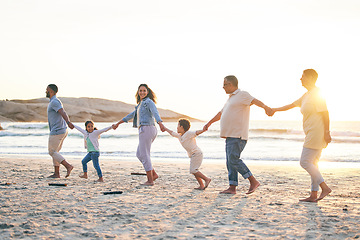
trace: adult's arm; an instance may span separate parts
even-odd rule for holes
[[[325,112],[320,112],[320,114],[321,114],[324,125],[324,138],[326,143],[330,143],[332,139],[331,138],[329,127],[330,124],[329,115],[328,111],[323,111]]]
[[[151,101],[147,101],[146,104],[148,104],[150,110],[154,117],[156,121],[160,126],[160,127],[162,126],[158,123],[161,122],[162,122],[162,120],[160,116],[156,106],[154,102],[153,101],[149,99]]]
[[[277,108],[275,108],[271,109],[275,112],[273,113],[280,111],[286,111],[291,109],[297,106],[293,103]]]
[[[71,123],[69,118],[67,114],[64,110],[63,108],[62,108],[58,110],[58,112],[63,118],[66,122],[70,129],[73,129],[74,127],[75,126]]]
[[[117,123],[118,124],[120,124],[124,122],[128,122],[129,120],[133,119],[137,110],[134,110],[134,111],[130,113]]]
[[[204,131],[207,131],[210,126],[215,122],[220,120],[221,118],[222,113],[221,111],[219,112],[206,124],[205,125],[203,128]]]
[[[254,104],[259,107],[264,109],[266,113],[268,116],[272,116],[274,113],[273,109],[272,109],[259,100],[255,98],[254,98],[251,103],[252,104]]]

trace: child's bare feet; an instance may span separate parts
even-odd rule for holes
[[[68,167],[67,168],[67,173],[65,177],[66,178],[70,176],[70,174],[74,167],[71,165]]]
[[[141,184],[139,185],[148,186],[153,186],[154,184],[154,182],[145,181],[147,182]]]
[[[195,188],[193,189],[197,190],[205,190],[205,187],[200,187],[202,186]]]
[[[87,179],[88,178],[87,173],[82,173],[84,174],[78,176],[81,178],[83,178]]]
[[[101,177],[96,181],[99,182],[104,182],[103,177]]]

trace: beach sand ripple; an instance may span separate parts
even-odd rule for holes
[[[322,170],[325,179],[334,192],[318,203],[302,203],[298,199],[309,194],[310,177],[300,166],[286,165],[248,165],[262,185],[254,194],[246,195],[248,188],[248,181],[241,180],[236,195],[218,194],[227,187],[227,172],[223,163],[204,163],[202,167],[203,173],[212,178],[210,186],[204,191],[195,190],[196,180],[188,172],[188,164],[159,163],[154,160],[154,165],[160,177],[152,187],[139,186],[147,177],[129,174],[133,172],[143,172],[142,166],[137,160],[129,161],[103,161],[101,164],[104,174],[105,183],[96,183],[96,172],[89,165],[89,180],[77,177],[81,170],[80,161],[71,161],[75,168],[70,177],[56,180],[46,178],[52,169],[51,160],[39,159],[22,159],[0,158],[1,169],[0,176],[0,183],[15,183],[0,186],[0,239],[136,239],[268,239],[353,239],[360,238],[360,185],[360,168],[331,168]],[[103,195],[105,191],[123,191],[123,194]],[[49,183],[66,183],[68,186],[49,186]]]

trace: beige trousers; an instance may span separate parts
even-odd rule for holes
[[[48,151],[53,160],[53,164],[55,167],[60,166],[60,164],[65,158],[58,152],[61,150],[64,139],[67,137],[68,133],[66,130],[66,133],[57,135],[51,135],[49,136],[48,147]]]

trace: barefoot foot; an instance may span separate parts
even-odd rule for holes
[[[211,181],[211,180],[209,177],[206,181],[205,179],[205,184],[204,189],[206,189],[209,185]]]
[[[49,178],[60,178],[60,175],[58,174],[53,174],[49,176],[47,177]]]
[[[79,175],[80,178],[84,178],[87,179],[89,177],[85,174]]]
[[[150,182],[148,181],[139,185],[148,186],[153,186],[154,184],[154,182]]]
[[[228,189],[225,190],[219,193],[222,194],[236,194],[236,190]]]
[[[71,165],[67,168],[67,173],[65,177],[66,178],[70,176],[70,174],[74,167]]]
[[[319,197],[319,198],[316,199],[316,201],[320,201],[321,200],[333,191],[329,188],[325,188],[327,189],[323,189]]]
[[[102,177],[97,180],[95,181],[98,182],[104,182],[103,178]]]
[[[316,198],[312,197],[307,197],[309,198],[301,199],[298,201],[305,202],[315,202],[318,200]]]
[[[254,192],[255,192],[255,191],[260,185],[261,184],[257,181],[255,182],[252,184],[251,184],[249,189],[247,193],[245,194],[250,194]]]

